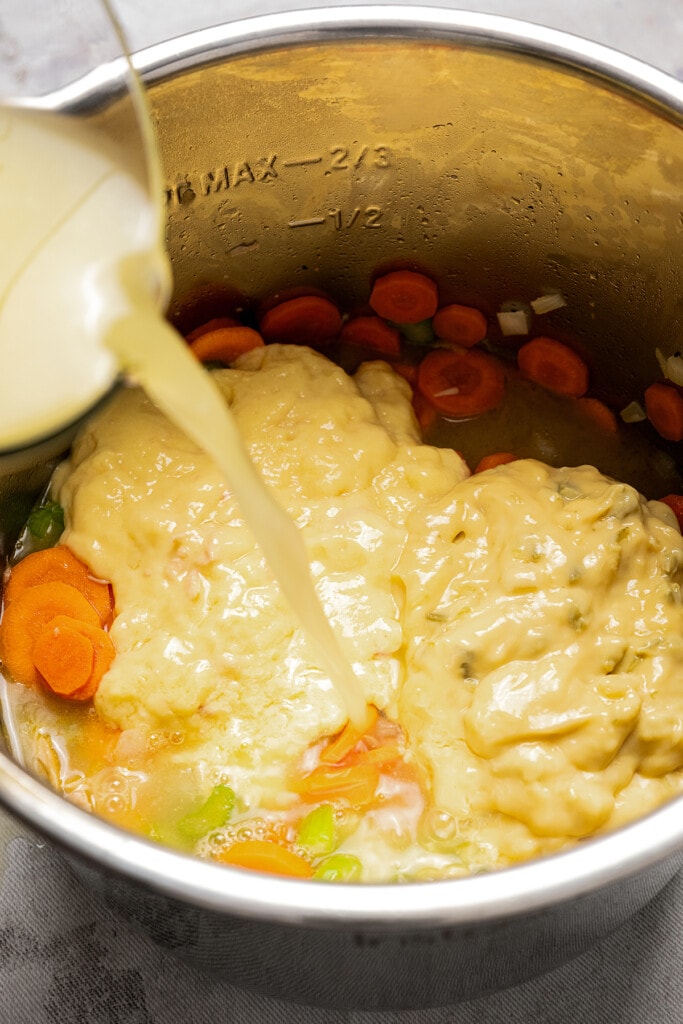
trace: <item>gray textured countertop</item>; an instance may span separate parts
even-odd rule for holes
[[[35,839],[0,811],[0,1024],[219,1024],[264,1024],[490,1024],[564,1024],[573,1020],[582,1024],[680,1024],[683,1019],[683,877],[677,877],[652,904],[594,950],[542,979],[472,1003],[428,1011],[378,1014],[336,1012],[292,1006],[250,994],[201,976],[155,948],[149,940],[108,910],[75,878],[58,852]],[[441,5],[521,18],[582,35],[639,57],[683,79],[683,2],[667,0],[503,0],[457,4],[442,0]],[[244,16],[325,5],[304,0],[206,0],[193,4],[172,0],[114,0],[134,50],[184,32]],[[26,8],[41,9],[38,0],[26,0]]]

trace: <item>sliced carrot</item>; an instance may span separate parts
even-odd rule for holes
[[[64,544],[53,547],[31,553],[13,566],[4,589],[4,600],[6,605],[10,604],[27,589],[39,584],[54,582],[60,582],[76,588],[90,603],[98,613],[102,626],[111,618],[114,603],[111,585],[95,578],[86,564],[79,559]]]
[[[604,403],[598,399],[591,397],[583,397],[576,400],[577,405],[583,414],[587,416],[596,427],[606,433],[615,434],[618,432],[618,422],[615,413]]]
[[[683,397],[674,387],[661,383],[654,383],[647,388],[644,395],[645,405],[648,418],[657,432],[664,438],[671,441],[678,441],[683,440]]]
[[[352,766],[336,767],[320,766],[303,778],[295,780],[293,784],[294,791],[299,794],[305,802],[333,802],[337,800],[344,800],[356,807],[362,807],[372,801],[379,781],[379,770],[375,765],[360,763]]]
[[[389,355],[396,355],[400,354],[401,341],[400,334],[397,328],[393,327],[377,316],[358,316],[347,321],[343,326],[340,333],[340,340],[349,344],[364,346],[376,351]]]
[[[313,296],[317,296],[330,301],[330,296],[326,291],[314,287],[310,285],[300,285],[283,289],[279,289],[274,293],[269,294],[259,302],[258,306],[255,311],[259,324],[267,312],[276,306],[286,303],[294,299],[302,297],[307,298]],[[361,310],[356,310],[356,312],[361,312]]]
[[[407,381],[412,387],[416,386],[418,377],[418,366],[416,363],[400,362],[392,362],[391,366],[393,370]]]
[[[273,841],[252,839],[236,842],[218,855],[217,860],[223,864],[266,873],[290,877],[309,878],[313,876],[313,867],[304,857]]]
[[[418,387],[422,395],[440,412],[447,416],[459,418],[477,415],[493,409],[499,405],[503,398],[505,386],[505,374],[502,366],[496,358],[478,350],[469,350],[460,352],[444,349],[437,349],[430,352],[421,362],[418,374]]]
[[[436,336],[443,341],[469,348],[475,345],[486,337],[487,329],[487,319],[477,308],[456,304],[450,304],[439,309],[433,317],[433,329]]]
[[[186,335],[186,340],[190,345],[203,335],[224,328],[239,326],[239,321],[231,317],[220,317],[212,319],[197,327]]]
[[[94,664],[94,650],[91,641],[78,631],[49,624],[40,633],[34,645],[32,654],[34,665],[52,691],[61,696],[70,696],[76,691],[85,687],[91,676]]]
[[[679,527],[683,533],[683,495],[674,494],[670,494],[658,500],[669,506],[673,511],[678,521]]]
[[[328,299],[318,295],[303,295],[283,302],[267,310],[260,319],[259,325],[261,333],[267,342],[272,343],[315,345],[323,344],[337,337],[342,327],[342,318],[337,306]]]
[[[510,463],[518,460],[518,456],[508,452],[499,452],[490,454],[482,458],[475,468],[474,473],[478,473]]]
[[[102,678],[112,665],[116,655],[116,650],[110,636],[102,629],[63,615],[58,615],[45,625],[37,639],[33,649],[33,662],[43,679],[51,691],[74,700],[84,701],[91,699],[95,694]]]
[[[246,326],[225,326],[202,334],[191,343],[190,348],[196,357],[202,362],[217,360],[227,364],[231,363],[241,355],[257,347],[264,345],[264,340],[258,332]]]
[[[372,705],[367,705],[367,712],[365,721],[361,727],[356,726],[349,720],[341,731],[323,750],[320,755],[320,763],[334,765],[340,763],[353,749],[374,727],[378,719],[378,710]]]
[[[42,680],[33,660],[33,651],[37,640],[45,626],[57,616],[65,615],[94,627],[100,628],[101,619],[97,611],[78,589],[65,583],[54,580],[28,587],[6,605],[0,626],[0,649],[5,667],[14,680],[29,685],[37,685]]]
[[[573,349],[553,338],[540,336],[522,345],[518,352],[518,365],[524,375],[548,390],[572,398],[581,398],[589,388],[589,372],[586,363]]]
[[[370,306],[379,316],[398,324],[413,324],[432,317],[436,312],[438,305],[438,291],[436,283],[425,274],[408,270],[400,270],[389,273],[377,278],[373,286],[369,301]]]

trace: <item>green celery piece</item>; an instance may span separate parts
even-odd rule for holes
[[[52,546],[56,544],[64,530],[64,510],[57,502],[50,502],[32,510],[28,517],[27,526],[32,539],[34,549]]]
[[[229,821],[235,806],[235,793],[231,788],[225,785],[220,784],[214,787],[206,801],[198,810],[187,815],[179,822],[178,829],[182,836],[188,840],[195,842],[208,833],[223,826]]]
[[[332,804],[322,804],[308,813],[300,824],[297,837],[297,844],[315,855],[321,856],[332,853],[338,844],[334,810]]]
[[[314,874],[314,879],[323,881],[342,882],[354,882],[360,880],[362,872],[362,864],[358,858],[350,854],[333,854],[319,864]]]
[[[412,324],[395,324],[404,339],[408,344],[422,346],[428,346],[433,344],[435,337],[431,318],[426,320]]]

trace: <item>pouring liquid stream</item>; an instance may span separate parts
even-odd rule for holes
[[[320,667],[330,678],[354,723],[363,723],[366,701],[349,661],[344,655],[315,592],[305,548],[297,527],[276,501],[250,461],[225,400],[182,339],[162,316],[170,291],[170,266],[161,241],[160,210],[150,197],[147,185],[136,181],[121,164],[118,154],[92,131],[63,116],[0,107],[0,211],[8,236],[19,241],[0,255],[0,372],[3,383],[0,407],[0,449],[28,442],[63,425],[107,392],[119,367],[141,385],[158,408],[215,461],[230,487],[288,603],[315,648]],[[51,176],[39,174],[22,189],[26,167],[35,167],[38,154],[50,153]]]

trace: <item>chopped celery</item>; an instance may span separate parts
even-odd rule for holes
[[[28,530],[31,536],[33,549],[45,548],[55,545],[59,539],[64,529],[64,510],[57,502],[51,501],[32,510],[28,517],[27,524]]]
[[[322,804],[308,813],[300,823],[297,838],[297,844],[315,855],[321,856],[333,852],[338,843],[334,809],[331,804]]]
[[[408,344],[422,346],[428,346],[434,343],[435,337],[431,319],[427,319],[420,322],[412,324],[395,324],[404,339]]]
[[[333,854],[320,863],[315,871],[314,878],[318,880],[340,882],[352,882],[360,880],[362,872],[362,865],[359,859],[350,854]]]
[[[223,785],[216,785],[204,804],[196,811],[185,816],[178,824],[178,830],[187,840],[196,841],[209,832],[221,827],[229,821],[235,805],[235,794],[230,787]]]

